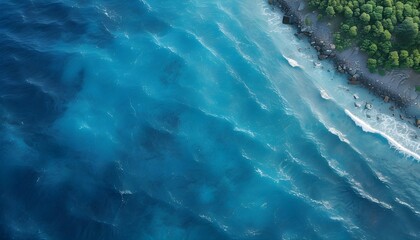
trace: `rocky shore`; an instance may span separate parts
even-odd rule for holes
[[[330,59],[335,65],[337,71],[344,74],[348,75],[348,83],[354,85],[363,85],[376,95],[382,98],[386,102],[394,102],[396,108],[400,108],[406,115],[399,117],[409,118],[414,125],[420,127],[420,92],[416,91],[416,87],[420,86],[420,75],[411,70],[404,70],[400,69],[391,71],[382,76],[382,75],[371,73],[366,66],[367,56],[356,47],[353,47],[340,52],[336,50],[333,41],[333,29],[335,29],[334,23],[318,20],[318,12],[312,11],[306,6],[306,2],[302,0],[268,0],[269,4],[280,9],[284,13],[283,24],[290,24],[297,27],[297,32],[295,35],[300,38],[307,38],[312,46],[316,49],[319,60]]]

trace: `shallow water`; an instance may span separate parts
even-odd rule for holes
[[[324,62],[318,66],[315,54],[306,41],[295,39],[292,28],[280,24],[280,15],[263,0],[223,1],[154,1],[150,0],[100,1],[1,1],[0,30],[0,93],[1,132],[0,137],[0,235],[3,239],[420,239],[420,145],[415,127],[390,115],[389,106],[363,89],[347,85],[344,77],[335,73],[330,63]],[[363,109],[366,102],[373,104],[373,110]],[[354,102],[361,104],[361,108],[354,108]]]

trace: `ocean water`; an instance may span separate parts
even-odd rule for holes
[[[420,239],[420,134],[409,122],[399,120],[397,111],[388,111],[390,106],[360,87],[348,86],[344,77],[335,73],[330,62],[318,63],[314,52],[306,41],[297,39],[291,26],[280,25],[281,15],[263,0],[226,1],[218,0],[106,0],[2,0],[0,4],[0,134],[0,239],[286,239]],[[373,110],[364,109],[366,103],[372,104]]]

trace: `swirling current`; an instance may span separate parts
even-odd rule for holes
[[[7,239],[268,239],[420,239],[420,146],[418,132],[411,123],[396,119],[388,109],[392,103],[385,103],[362,88],[346,85],[345,77],[336,73],[329,62],[318,63],[314,52],[306,41],[296,38],[291,27],[280,24],[281,13],[269,7],[265,0],[224,1],[220,0],[91,0],[2,0],[0,4],[0,103],[0,239]],[[371,111],[354,105],[373,104]]]

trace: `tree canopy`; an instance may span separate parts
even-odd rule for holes
[[[340,27],[334,35],[335,41],[338,51],[352,45],[357,45],[370,56],[367,64],[370,70],[374,71],[379,68],[412,68],[420,72],[420,35],[419,30],[420,18],[420,0],[308,0],[310,6],[317,9],[321,12],[320,16],[327,16],[332,21],[340,21]]]

